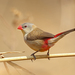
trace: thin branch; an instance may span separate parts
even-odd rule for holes
[[[13,53],[24,53],[26,51],[8,51],[6,52],[0,52],[0,54],[4,54]]]
[[[50,58],[48,57],[52,58],[65,57],[75,57],[75,53],[63,53],[59,54],[50,54],[49,56],[45,55],[34,55],[36,56],[36,60],[37,59]],[[15,61],[26,60],[30,60],[35,58],[32,56],[17,56],[19,57],[14,57],[2,58],[1,57],[0,62],[2,62],[7,61],[5,62],[10,61]]]
[[[26,51],[9,51],[5,52],[0,52],[1,59],[2,58],[4,58],[4,55],[2,54],[14,53],[24,53]]]

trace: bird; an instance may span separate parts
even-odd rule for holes
[[[44,31],[37,27],[35,24],[31,23],[24,23],[17,28],[22,31],[25,43],[32,49],[35,51],[35,52],[30,55],[34,57],[34,59],[36,59],[35,55],[37,52],[41,52],[48,51],[47,54],[49,57],[49,52],[51,47],[55,45],[55,43],[61,39],[63,37],[69,33],[75,31],[75,28],[62,32],[55,35],[51,33]],[[48,59],[49,59],[49,58],[48,57]]]

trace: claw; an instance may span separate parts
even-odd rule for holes
[[[49,51],[48,50],[47,54],[49,57],[50,53],[49,55]],[[50,60],[50,58],[48,57],[48,60]]]
[[[34,57],[34,60],[36,60],[36,58],[34,54],[40,51],[40,50],[37,51],[30,55]],[[31,61],[33,61],[32,58]]]
[[[36,60],[36,58],[34,54],[32,54],[30,55],[34,57],[34,60]],[[32,58],[31,61],[33,62]]]

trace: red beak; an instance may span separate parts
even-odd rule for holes
[[[21,25],[16,29],[23,30],[22,26]]]

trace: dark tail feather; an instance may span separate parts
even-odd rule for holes
[[[74,29],[66,30],[68,31],[62,32],[60,33],[55,35],[54,37],[57,37],[63,35],[63,36],[71,32],[75,31],[75,27]]]
[[[51,39],[53,43],[55,43],[67,34],[71,32],[75,31],[75,27],[74,29],[68,30],[66,31],[55,35],[54,38]]]

